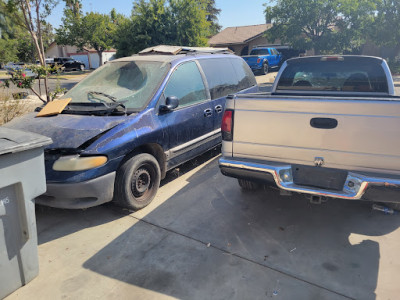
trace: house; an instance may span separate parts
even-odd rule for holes
[[[46,58],[63,57],[71,57],[84,63],[87,70],[88,69],[94,69],[99,67],[99,62],[100,62],[98,54],[96,50],[92,48],[88,48],[84,47],[84,48],[81,52],[78,47],[69,45],[65,46],[58,45],[55,41],[49,45],[49,46],[45,54]],[[110,50],[104,51],[102,54],[103,65],[106,62],[115,58],[116,50],[111,48]]]
[[[272,45],[264,36],[265,31],[272,27],[272,24],[268,24],[263,24],[246,26],[228,27],[226,28],[214,36],[210,38],[209,45],[213,47],[227,47],[233,51],[238,55],[242,56],[244,55],[248,55],[252,48],[258,45]],[[273,43],[275,47],[277,43],[279,46],[281,41],[276,41]]]

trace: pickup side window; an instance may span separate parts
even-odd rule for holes
[[[388,86],[386,76],[379,60],[366,62],[361,60],[348,60],[345,58],[341,61],[309,61],[292,63],[287,65],[279,80],[276,90],[319,91],[358,92],[369,92],[388,93]]]
[[[213,58],[215,59],[198,60],[206,76],[209,87],[212,100],[227,96],[229,94],[235,93],[240,90],[239,85],[239,81],[235,71],[234,66],[230,62],[231,59],[225,58]]]
[[[207,94],[202,77],[196,63],[192,61],[178,66],[176,70],[172,74],[170,78],[164,91],[164,97],[174,96],[179,99],[179,107],[189,106],[202,101],[207,100]]]

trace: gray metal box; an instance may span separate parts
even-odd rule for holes
[[[34,198],[45,192],[46,188],[43,147],[52,142],[49,138],[39,135],[0,127],[0,300],[6,296],[27,283],[37,276],[39,270],[38,265],[37,238]]]

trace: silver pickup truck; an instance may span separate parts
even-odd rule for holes
[[[319,202],[325,197],[386,202],[392,207],[399,208],[400,195],[400,97],[395,96],[394,86],[390,71],[385,60],[376,57],[356,56],[317,56],[291,59],[285,62],[277,75],[271,93],[264,93],[229,96],[227,101],[222,124],[222,156],[219,161],[220,170],[224,175],[238,178],[240,186],[244,189],[255,189],[263,184],[273,184],[286,191],[306,194],[314,202]]]

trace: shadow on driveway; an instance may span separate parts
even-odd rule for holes
[[[36,213],[38,237],[38,245],[54,240],[81,230],[87,228],[94,227],[99,225],[108,223],[125,216],[131,212],[123,210],[111,203],[107,203],[103,205],[83,210],[76,210],[62,209],[36,205]],[[161,181],[161,187],[173,181],[214,157],[220,154],[220,147],[217,147],[190,161],[168,172],[166,178]],[[53,229],[57,227],[57,231]]]
[[[188,179],[182,188],[177,187],[174,195],[152,210],[148,209],[131,214],[132,218],[141,220],[84,263],[84,268],[126,283],[178,298],[191,299],[250,299],[264,299],[278,289],[283,299],[311,299],[342,298],[375,299],[380,256],[379,243],[368,238],[384,235],[400,227],[400,218],[371,211],[371,203],[331,200],[323,205],[311,205],[303,196],[282,197],[277,190],[270,189],[253,193],[243,193],[238,186],[236,180],[222,176],[214,159]],[[358,244],[352,245],[349,241],[350,235],[368,236]],[[164,187],[173,188],[174,180]]]

